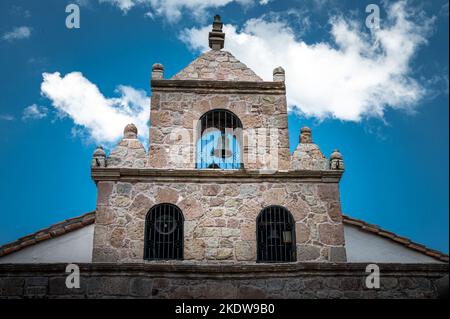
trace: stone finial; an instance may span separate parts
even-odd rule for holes
[[[164,77],[164,67],[163,65],[159,63],[154,63],[152,67],[152,79],[156,80],[159,79],[163,79]]]
[[[102,146],[97,146],[93,154],[92,162],[91,163],[91,167],[106,167],[106,154]]]
[[[220,50],[224,48],[225,33],[222,32],[223,23],[221,21],[221,17],[217,14],[214,18],[212,30],[209,34],[209,47],[213,50]]]
[[[306,127],[301,128],[300,141],[296,149],[291,156],[291,170],[329,170],[330,165],[329,161],[320,150],[319,146],[313,143],[311,129],[305,126]]]
[[[276,82],[284,82],[285,80],[285,71],[282,67],[278,67],[273,70],[273,81]]]
[[[333,170],[344,170],[344,163],[342,154],[338,151],[340,150],[335,149],[332,153],[330,157],[330,169]]]
[[[137,137],[138,130],[134,124],[128,124],[124,130],[124,137],[111,151],[107,160],[108,167],[113,168],[145,168],[147,161],[147,156],[146,151],[144,147]]]
[[[310,128],[305,126],[306,127],[301,128],[300,139],[300,143],[306,144],[307,143],[312,143],[312,133]]]
[[[138,132],[137,127],[133,124],[127,124],[124,130],[124,138],[127,139],[137,139],[137,136]]]

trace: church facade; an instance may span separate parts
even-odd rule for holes
[[[371,225],[342,215],[339,191],[339,182],[344,172],[344,158],[337,149],[327,158],[314,142],[311,130],[306,127],[301,129],[298,146],[291,155],[288,129],[285,72],[280,66],[273,70],[273,81],[264,81],[230,53],[223,50],[225,38],[220,17],[216,16],[209,37],[210,51],[203,54],[169,80],[164,77],[164,65],[156,64],[152,66],[150,128],[148,153],[139,139],[136,127],[132,124],[125,126],[123,138],[109,155],[100,147],[95,150],[91,165],[91,175],[97,186],[97,204],[95,212],[64,225],[62,233],[58,235],[56,228],[35,234],[30,245],[5,245],[0,252],[0,273],[14,273],[15,264],[42,262],[48,265],[70,261],[82,263],[88,280],[99,265],[110,271],[118,267],[127,271],[139,270],[136,280],[147,281],[153,289],[140,297],[156,296],[155,291],[163,278],[170,289],[158,297],[213,297],[215,288],[225,287],[224,297],[346,297],[377,297],[375,293],[363,287],[365,264],[370,263],[387,264],[390,285],[379,296],[416,297],[429,298],[438,296],[438,282],[448,271],[448,256]],[[181,284],[172,273],[182,270],[192,273],[194,277],[205,270],[216,284],[218,269],[238,275],[215,286],[176,294]],[[81,236],[60,244],[54,251],[79,251],[79,257],[42,258],[30,250],[47,240],[56,241],[73,230]],[[310,288],[285,289],[286,293],[270,292],[269,278],[278,278],[277,286],[287,287],[288,282],[316,282],[325,292],[316,295],[313,283]],[[344,278],[333,288],[323,283],[335,276]],[[406,278],[412,287],[402,288],[400,278]],[[349,281],[353,294],[343,295]],[[119,296],[131,294],[134,286],[127,286],[127,292]],[[415,269],[416,279],[408,277],[411,269]],[[164,272],[164,265],[170,265],[172,270]],[[97,292],[94,296],[115,294]],[[254,277],[255,284],[244,281]],[[413,281],[421,282],[422,286],[414,286]],[[51,288],[47,280],[46,294]]]
[[[92,175],[98,186],[98,197],[93,256],[93,262],[140,262],[145,259],[168,259],[171,254],[178,259],[206,262],[215,261],[245,262],[250,261],[308,261],[341,262],[346,260],[338,184],[343,171],[342,157],[337,151],[329,161],[313,142],[309,128],[302,129],[299,146],[290,159],[284,69],[274,69],[274,82],[265,82],[228,52],[222,50],[221,25],[210,33],[211,49],[170,79],[164,79],[162,64],[154,64],[151,83],[152,99],[150,122],[150,145],[148,162],[144,148],[138,140],[136,126],[126,126],[123,139],[106,159],[100,149],[93,163]],[[166,232],[159,227],[164,223],[170,224]]]

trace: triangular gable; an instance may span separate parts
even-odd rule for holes
[[[262,82],[263,80],[244,64],[238,60],[230,53],[226,51],[210,50],[200,56],[192,62],[185,68],[171,78],[173,80],[200,80],[223,81],[239,81]]]

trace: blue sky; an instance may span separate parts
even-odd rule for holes
[[[286,70],[289,108],[289,130],[292,150],[297,146],[300,128],[306,124],[313,129],[313,138],[327,156],[338,147],[344,156],[347,169],[341,183],[343,213],[378,225],[436,249],[448,252],[449,183],[448,8],[448,1],[342,1],[322,0],[288,1],[273,0],[175,1],[170,5],[163,1],[131,0],[80,0],[76,1],[46,0],[37,1],[3,0],[0,4],[0,88],[0,165],[2,172],[0,183],[0,245],[49,225],[95,209],[96,189],[90,178],[90,158],[97,143],[110,148],[121,134],[125,122],[134,120],[140,129],[141,138],[145,140],[150,92],[149,83],[152,63],[164,63],[166,77],[173,76],[204,50],[213,14],[220,14],[225,24],[226,48],[265,79],[270,80],[272,69],[281,64]],[[366,7],[370,2],[379,5],[381,17],[380,29],[372,31],[365,27]],[[79,29],[67,29],[65,7],[72,2],[80,4],[81,16]]]

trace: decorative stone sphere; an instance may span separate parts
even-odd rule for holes
[[[124,130],[124,138],[131,139],[136,139],[137,137],[138,132],[137,127],[133,124],[127,124]]]
[[[94,152],[93,155],[93,157],[106,157],[106,154],[102,146],[97,146],[97,147]]]
[[[152,67],[152,79],[156,80],[160,80],[164,78],[164,67],[163,65],[159,63],[154,63]]]
[[[332,153],[330,157],[331,160],[342,160],[343,158],[342,154],[340,153],[338,149],[335,149]]]
[[[94,152],[93,155],[91,163],[91,167],[94,168],[101,168],[106,167],[106,154],[102,146],[97,146],[97,147]]]
[[[285,71],[280,65],[279,67],[277,67],[273,70],[273,74],[276,74],[283,73],[284,75]]]
[[[305,126],[301,128],[301,133],[310,133],[312,132],[310,128],[306,126]]]
[[[155,71],[157,70],[162,71],[164,70],[164,66],[163,65],[159,63],[156,63],[152,65],[152,70]]]
[[[285,81],[285,71],[282,67],[278,67],[273,70],[273,81],[277,82],[280,81]]]
[[[312,133],[310,128],[305,126],[306,127],[301,128],[300,141],[300,143],[312,143]]]

